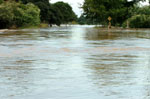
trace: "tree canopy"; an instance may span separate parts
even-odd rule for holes
[[[146,6],[138,7],[140,6],[136,6],[129,12],[132,12],[132,16],[129,18],[128,19],[128,23],[130,24],[128,24],[130,28],[150,28],[150,6]],[[126,27],[127,26],[127,22],[126,21],[123,23],[123,27]]]
[[[77,17],[73,11],[71,6],[67,3],[61,2],[57,2],[53,4],[50,3],[49,0],[20,0],[25,4],[26,4],[30,2],[34,3],[36,5],[40,8],[41,11],[40,16],[41,21],[44,22],[51,24],[55,24],[59,25],[63,23],[67,23],[73,21],[74,19],[75,21]]]
[[[40,11],[40,18],[42,22],[48,22],[49,20],[50,15],[49,17],[50,13],[50,10],[49,12],[50,5],[49,0],[20,0],[23,2],[21,3],[27,4],[28,3],[32,3],[39,7]]]
[[[36,6],[30,3],[26,5],[20,3],[14,2],[4,2],[6,3],[2,3],[0,6],[0,24],[1,24],[0,28],[8,28],[13,26],[18,27],[26,26],[31,25],[36,25],[40,24],[40,19],[39,17],[40,13],[40,9]]]
[[[15,27],[19,27],[31,25],[39,25],[40,23],[55,24],[59,26],[64,23],[65,24],[66,24],[73,21],[77,19],[77,17],[73,11],[71,6],[67,3],[61,2],[57,2],[53,4],[50,3],[49,0],[0,0],[0,24],[1,24],[0,28],[8,28],[13,26]]]
[[[129,13],[130,8],[131,8],[140,1],[146,1],[144,0],[134,0],[130,1],[126,0],[85,0],[82,9],[83,7],[84,13],[85,16],[93,20],[96,19],[99,23],[104,24],[107,22],[107,19],[110,15],[112,18],[112,24],[120,24],[124,22],[124,20],[125,20],[131,16],[131,13]]]
[[[59,11],[61,15],[62,19],[62,23],[66,23],[70,22],[74,20],[76,20],[77,17],[73,11],[71,6],[67,3],[61,2],[57,2],[54,4],[52,5],[57,9],[59,9],[56,11]]]

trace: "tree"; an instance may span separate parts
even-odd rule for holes
[[[49,4],[49,0],[21,0],[22,2],[22,3],[26,4],[30,2],[31,3],[42,2],[46,4]]]
[[[59,25],[63,23],[67,23],[76,19],[77,19],[77,17],[73,11],[71,6],[67,3],[61,2],[57,2],[53,4],[50,3],[49,0],[20,0],[25,4],[26,4],[30,2],[34,3],[34,4],[40,8],[40,18],[42,22],[46,23]]]
[[[135,12],[131,14],[133,15],[128,19],[129,27],[132,28],[150,28],[150,6],[144,6],[142,7],[136,6],[129,12]],[[125,21],[123,25],[123,27],[126,27],[127,26],[127,22]]]
[[[78,19],[78,24],[82,25],[86,24],[90,25],[91,24],[97,24],[95,19],[95,21],[94,21],[89,18],[87,18],[83,13]]]
[[[6,2],[0,5],[0,24],[1,24],[0,28],[10,28],[12,26],[20,27],[25,26],[38,25],[40,22],[40,12],[39,8],[34,5],[30,3],[25,5],[20,3],[14,2]]]
[[[57,3],[53,4],[54,9],[57,9],[57,12],[60,14],[57,15],[61,21],[61,23],[67,23],[73,21],[77,19],[77,17],[73,11],[71,6],[67,3],[61,2],[55,2]]]
[[[63,16],[60,10],[60,9],[53,5],[52,5],[50,9],[51,13],[52,11],[51,17],[49,21],[49,23],[52,24],[50,25],[55,24],[59,26],[61,25],[63,18]]]
[[[146,6],[140,7],[136,6],[138,7],[135,7],[134,11],[134,15],[144,14],[145,15],[150,15],[150,6]],[[132,12],[133,12],[133,11],[132,10]]]
[[[84,13],[87,17],[92,19],[93,20],[95,19],[100,22],[99,23],[103,24],[107,22],[107,19],[110,15],[112,18],[112,23],[113,25],[118,24],[122,24],[124,21],[125,20],[129,17],[130,17],[131,14],[129,13],[129,9],[134,6],[134,4],[138,3],[140,1],[145,1],[143,0],[134,0],[130,1],[126,0],[85,0],[85,1],[82,8],[83,8],[84,12]]]
[[[51,5],[50,6],[49,0],[21,0],[24,4],[31,3],[32,3],[39,7],[40,11],[40,18],[42,22],[47,23],[48,23],[50,19],[48,18],[50,18],[49,15],[50,14],[49,10]]]
[[[12,25],[11,22],[12,22],[14,18],[14,14],[11,12],[13,12],[12,8],[10,4],[1,4],[0,7],[0,25],[1,23],[0,28],[7,28]],[[5,12],[5,13],[4,14],[4,12]]]
[[[14,20],[16,23],[16,25],[17,27],[22,26],[29,26],[27,25],[32,26],[39,25],[40,23],[40,9],[38,7],[31,3],[26,4],[26,5],[18,3],[18,5],[14,10],[14,12],[13,12],[15,16]]]

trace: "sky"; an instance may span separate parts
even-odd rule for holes
[[[80,7],[80,4],[83,4],[84,0],[50,0],[51,3],[56,3],[54,2],[62,1],[68,3],[72,6],[74,12],[79,16],[81,15],[82,11],[82,9],[78,7]],[[147,5],[149,3],[144,2],[146,3],[142,3],[142,5]]]
[[[80,4],[83,4],[84,0],[50,0],[51,3],[56,3],[54,2],[62,1],[68,3],[72,6],[74,12],[79,16],[81,15],[82,11],[82,9],[78,7],[80,7]]]

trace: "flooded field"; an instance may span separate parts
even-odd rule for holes
[[[42,29],[35,29],[13,30],[5,32],[0,32],[0,99],[150,99],[150,30],[112,30],[98,29],[91,26],[64,26],[62,27],[57,27]]]

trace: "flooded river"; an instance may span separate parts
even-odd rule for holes
[[[0,33],[0,99],[150,99],[150,30],[112,30],[98,29],[91,26],[63,26],[61,27],[57,27],[42,29],[34,29],[12,30],[2,33]]]

